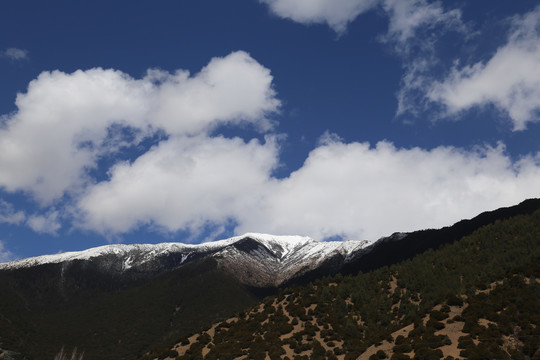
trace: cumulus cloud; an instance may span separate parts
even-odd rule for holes
[[[216,233],[233,225],[237,234],[248,231],[304,234],[319,239],[336,236],[371,240],[395,232],[442,226],[491,208],[514,204],[528,197],[538,197],[537,181],[540,176],[540,155],[533,155],[514,161],[506,154],[503,145],[467,150],[449,147],[400,149],[385,141],[372,146],[366,143],[346,143],[335,134],[325,133],[302,167],[285,178],[277,179],[271,174],[280,164],[280,137],[267,130],[273,128],[267,114],[280,110],[270,72],[244,52],[237,52],[223,58],[215,58],[195,76],[181,70],[171,73],[152,69],[140,80],[116,70],[94,69],[67,74],[59,71],[43,73],[29,85],[27,92],[17,96],[18,111],[2,118],[0,130],[0,186],[6,191],[25,191],[45,206],[40,213],[29,216],[0,201],[0,222],[25,224],[38,233],[57,234],[62,227],[61,221],[69,216],[77,227],[112,236],[126,233],[142,227],[173,233],[181,229],[196,235],[204,228]],[[114,164],[108,171],[108,178],[100,182],[90,176],[103,156],[113,156],[120,149],[138,144],[144,137],[159,131],[167,134],[135,160]],[[251,124],[267,135],[264,141],[216,136],[214,129],[224,124]]]
[[[194,231],[209,223],[217,228],[225,226],[232,221],[237,224],[235,231],[241,233],[253,231],[280,234],[304,234],[320,239],[336,236],[373,240],[396,231],[410,231],[424,228],[444,226],[486,210],[514,204],[528,197],[538,196],[536,181],[540,176],[540,156],[529,156],[514,163],[505,153],[504,146],[479,148],[471,151],[450,147],[439,147],[431,150],[395,148],[390,142],[381,142],[373,147],[366,143],[345,143],[335,135],[325,133],[318,147],[311,152],[304,165],[285,179],[275,179],[270,174],[278,162],[276,143],[271,141],[264,144],[233,139],[216,138],[203,140],[193,139],[187,144],[183,139],[171,139],[155,148],[132,164],[121,164],[113,169],[111,180],[92,188],[79,204],[84,214],[84,226],[106,234],[125,233],[144,225],[156,225],[166,231],[188,230]]]
[[[59,216],[59,212],[55,210],[51,210],[44,215],[33,215],[29,217],[27,221],[27,225],[35,232],[53,235],[57,235],[58,230],[60,230],[61,226]]]
[[[85,170],[94,166],[107,134],[107,128],[117,122],[140,126],[144,125],[145,103],[140,101],[148,94],[148,87],[118,71],[97,69],[87,71],[78,71],[72,74],[66,74],[58,71],[42,73],[38,78],[30,83],[26,94],[18,94],[16,101],[18,112],[4,118],[5,127],[0,130],[0,185],[9,191],[23,190],[33,194],[37,200],[47,203],[62,196],[66,191],[81,186],[85,181]]]
[[[21,224],[26,219],[26,215],[21,211],[16,211],[12,204],[9,203],[0,199],[0,223],[4,223],[16,225]]]
[[[16,101],[17,111],[2,118],[0,130],[0,187],[11,192],[21,190],[31,194],[43,205],[47,205],[67,194],[77,193],[83,190],[92,180],[88,178],[88,170],[95,168],[98,160],[105,154],[110,155],[120,148],[137,144],[143,137],[156,131],[163,131],[168,135],[194,135],[208,132],[222,124],[250,123],[261,129],[268,129],[272,125],[265,115],[278,110],[279,103],[272,88],[272,78],[269,71],[243,52],[235,52],[223,58],[215,58],[197,74],[192,76],[186,71],[179,70],[174,73],[151,69],[143,79],[135,79],[120,71],[97,68],[68,74],[60,71],[46,72],[30,83],[26,93],[18,94]],[[114,128],[128,129],[129,137]]]
[[[267,4],[273,13],[283,18],[287,18],[303,24],[326,24],[332,28],[336,32],[341,33],[345,31],[348,24],[352,21],[359,15],[373,8],[378,4],[379,0],[259,0],[263,3]]]
[[[251,123],[259,127],[263,131],[272,127],[272,123],[266,118],[266,114],[277,111],[280,105],[272,86],[272,77],[269,70],[265,68],[244,52],[235,52],[225,58],[215,58],[195,76],[190,78],[187,71],[179,71],[172,75],[156,70],[150,71],[147,80],[153,80],[159,90],[157,96],[155,107],[149,116],[153,125],[161,127],[168,133],[177,135],[188,134],[195,134],[205,131],[211,130],[217,126],[225,123],[232,124]]]
[[[443,104],[449,116],[474,107],[479,107],[492,104],[508,114],[514,125],[514,130],[524,130],[529,122],[538,122],[540,118],[540,74],[538,70],[540,66],[540,6],[533,11],[513,19],[513,28],[505,45],[498,49],[491,59],[486,62],[462,67],[456,66],[448,77],[442,81],[434,83],[428,93],[428,97],[431,101]]]
[[[116,165],[111,171],[111,181],[103,182],[91,188],[78,205],[82,212],[84,221],[81,226],[107,234],[126,232],[145,224],[154,225],[168,231],[186,230],[194,232],[208,224],[226,224],[231,218],[241,218],[244,213],[253,211],[263,200],[264,193],[272,181],[269,177],[272,170],[277,164],[277,146],[275,140],[269,137],[263,145],[256,140],[246,142],[238,138],[208,137],[203,135],[198,137],[173,137],[161,143],[139,158],[132,164],[126,163]]]
[[[7,48],[2,54],[3,56],[15,61],[26,60],[28,59],[28,51],[24,49],[14,48]]]
[[[238,232],[255,231],[308,234],[320,239],[335,236],[373,240],[396,231],[409,231],[424,228],[444,226],[486,210],[514,204],[528,197],[538,196],[537,181],[540,176],[540,156],[528,157],[514,163],[504,152],[504,145],[496,148],[483,147],[470,151],[449,147],[439,147],[431,150],[415,149],[398,149],[388,142],[380,142],[374,148],[366,143],[344,143],[340,141],[329,141],[327,137],[326,143],[312,151],[303,167],[271,188],[263,204],[254,212],[244,213],[239,222]]]
[[[259,0],[267,5],[273,13],[283,18],[287,18],[303,24],[326,24],[339,33],[344,33],[349,23],[365,12],[381,7],[389,20],[388,32],[383,38],[388,41],[393,41],[401,47],[406,46],[406,43],[412,39],[419,28],[426,28],[431,29],[442,24],[448,27],[457,28],[462,28],[461,11],[453,9],[446,12],[439,1],[430,3],[426,0]]]

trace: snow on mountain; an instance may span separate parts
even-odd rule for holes
[[[138,254],[143,262],[153,259],[154,257],[169,253],[183,253],[188,254],[192,252],[208,252],[229,245],[237,239],[235,238],[200,244],[169,243],[151,244],[120,244],[106,245],[88,249],[83,251],[67,252],[56,254],[33,257],[0,264],[0,270],[28,267],[51,263],[59,263],[77,260],[88,260],[102,256],[109,255],[115,255],[119,257],[129,256],[131,254]],[[130,267],[135,264],[130,263]]]
[[[52,255],[46,255],[0,264],[0,270],[15,269],[53,263],[67,263],[78,260],[87,261],[103,261],[107,270],[114,269],[121,272],[133,269],[140,271],[153,270],[179,266],[192,260],[204,256],[212,256],[217,262],[219,267],[228,272],[245,284],[259,287],[276,286],[294,277],[299,276],[320,266],[326,261],[337,256],[343,264],[352,258],[356,252],[364,248],[369,242],[361,241],[323,242],[300,236],[277,236],[265,234],[249,233],[223,240],[198,244],[168,243],[154,244],[135,244],[131,245],[117,244],[98,247],[78,252],[69,252]],[[164,259],[170,259],[165,265],[159,262]]]

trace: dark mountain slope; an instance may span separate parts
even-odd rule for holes
[[[345,265],[341,272],[343,274],[356,274],[359,272],[365,272],[376,269],[383,266],[388,266],[411,258],[429,249],[435,250],[446,244],[449,244],[470,234],[484,226],[519,215],[525,215],[533,213],[540,208],[540,199],[528,199],[518,205],[510,207],[497,209],[493,211],[485,212],[469,220],[463,220],[451,226],[435,230],[436,229],[423,230],[397,236],[383,239],[364,249],[356,260]]]
[[[384,239],[366,249],[361,242],[335,243],[319,243],[307,238],[297,237],[278,238],[270,235],[254,234],[205,245],[198,248],[181,244],[137,245],[116,245],[75,254],[59,254],[51,257],[62,262],[49,263],[50,257],[24,260],[16,265],[21,267],[4,266],[0,273],[0,347],[22,352],[29,359],[51,358],[63,348],[69,354],[75,347],[86,354],[84,359],[127,359],[231,315],[256,301],[259,296],[278,292],[276,288],[251,287],[245,284],[271,284],[295,277],[301,283],[344,271],[352,274],[413,257],[418,251],[430,255],[430,249],[454,242],[463,234],[469,234],[486,224],[497,223],[516,214],[529,214],[540,205],[540,200],[529,200],[517,206],[483,214],[478,217],[441,230],[428,230]],[[400,276],[409,280],[409,291],[419,292],[424,287],[423,278],[403,270]],[[455,277],[434,282],[433,288],[455,286]],[[414,312],[418,310],[407,305],[413,300],[405,300],[399,311]],[[469,278],[483,281],[480,270]],[[364,303],[371,304],[373,299],[363,296]],[[428,275],[447,275],[431,270]],[[427,292],[423,295],[428,299],[431,293]]]
[[[217,268],[216,262],[210,258],[159,275],[150,281],[130,280],[113,276],[98,270],[89,270],[82,261],[73,263],[68,266],[57,264],[47,264],[36,267],[0,273],[0,286],[2,293],[0,300],[0,341],[3,347],[21,352],[29,359],[53,359],[63,346],[69,352],[75,347],[85,354],[85,359],[127,359],[181,335],[236,312],[255,302],[257,298],[243,285]]]
[[[429,250],[407,261],[357,276],[337,276],[319,280],[306,286],[287,289],[234,318],[215,325],[211,329],[186,338],[170,348],[143,358],[194,359],[371,359],[540,359],[540,209],[531,214],[519,215],[492,223],[453,243],[442,246],[437,250]]]
[[[380,240],[356,252],[350,261],[345,262],[339,254],[329,258],[317,268],[302,275],[289,280],[280,287],[284,287],[299,285],[305,285],[322,277],[339,273],[343,275],[355,275],[361,272],[367,272],[385,266],[389,266],[411,258],[430,249],[435,250],[446,244],[449,244],[466,236],[484,226],[519,215],[525,215],[530,214],[540,208],[540,199],[528,199],[517,205],[485,212],[471,219],[461,221],[453,225],[439,229],[422,230],[409,233],[398,233]]]

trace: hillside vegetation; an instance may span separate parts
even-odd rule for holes
[[[336,276],[323,278],[305,286],[283,290],[276,296],[266,298],[263,303],[191,336],[180,339],[174,345],[147,355],[143,359],[370,359],[540,359],[540,209],[529,215],[520,215],[485,226],[458,241],[424,253],[404,262],[353,276]]]
[[[219,319],[231,315],[260,300],[240,283],[217,269],[215,261],[207,260],[195,262],[148,280],[130,280],[115,277],[102,271],[89,269],[84,262],[77,262],[64,266],[57,264],[47,264],[38,267],[0,273],[0,348],[12,350],[20,354],[10,354],[17,359],[53,359],[60,354],[71,354],[75,350],[86,359],[120,360],[133,358],[153,348]]]

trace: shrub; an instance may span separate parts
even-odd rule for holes
[[[448,318],[448,313],[436,310],[433,310],[430,315],[430,318],[435,320],[437,321],[441,321],[447,318]]]
[[[391,360],[410,360],[410,357],[407,355],[406,354],[394,353],[390,359]]]
[[[456,294],[452,294],[447,297],[447,305],[452,306],[463,306],[463,300],[462,298],[455,295]]]
[[[398,345],[396,345],[393,347],[393,351],[396,353],[408,353],[412,351],[412,348],[410,344],[406,343],[402,343]]]

